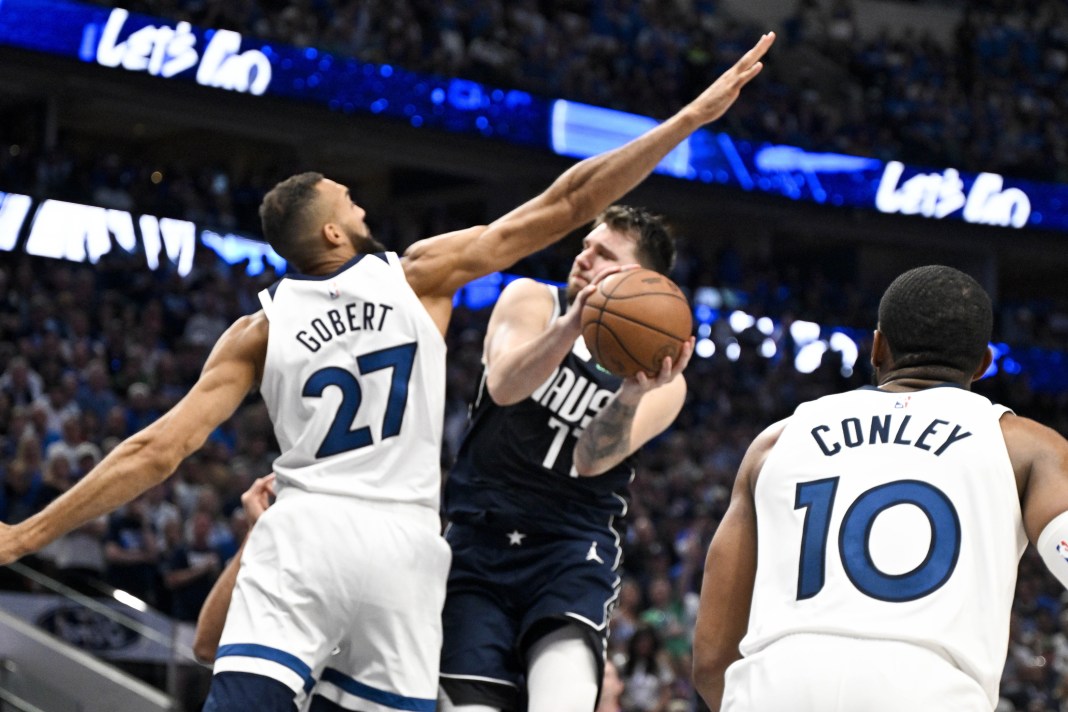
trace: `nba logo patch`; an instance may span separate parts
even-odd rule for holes
[[[332,299],[336,299],[340,297],[340,290],[336,282],[337,281],[332,281],[329,286],[328,290],[329,294]]]
[[[1061,540],[1056,546],[1056,550],[1060,556],[1068,563],[1068,544],[1065,540]]]

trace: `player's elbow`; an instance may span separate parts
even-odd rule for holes
[[[693,680],[695,688],[712,711],[716,712],[720,707],[724,686],[725,673],[728,667],[740,657],[736,648],[731,650],[724,649],[714,646],[701,645],[700,641],[695,640],[693,654]]]
[[[493,403],[498,406],[509,406],[518,403],[527,396],[511,385],[506,378],[497,376],[492,371],[487,375],[486,384],[486,391]]]
[[[214,663],[218,647],[218,640],[203,633],[201,628],[198,624],[196,631],[192,647],[193,652],[195,657],[198,662],[209,665]]]
[[[583,456],[580,448],[576,448],[573,457],[573,464],[576,474],[580,477],[595,477],[604,473],[610,469],[613,463],[608,462],[591,460]]]

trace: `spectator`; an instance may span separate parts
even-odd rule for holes
[[[208,542],[214,523],[210,514],[204,511],[196,511],[192,517],[190,535],[183,540],[179,539],[176,547],[171,550],[162,565],[163,583],[170,591],[171,604],[170,613],[178,620],[195,622],[201,608],[217,576],[222,569],[223,562],[219,552]],[[173,520],[169,529],[180,532],[180,526]]]
[[[110,585],[127,592],[154,606],[157,604],[157,567],[160,551],[159,540],[148,515],[148,501],[142,496],[110,516],[104,552],[107,565],[106,580]]]
[[[625,662],[622,667],[622,674],[624,685],[623,704],[627,712],[666,712],[671,696],[671,686],[674,680],[669,657],[662,649],[659,636],[651,626],[643,625],[636,630],[630,641]]]

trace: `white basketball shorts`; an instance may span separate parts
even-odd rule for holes
[[[754,654],[732,664],[727,671],[722,712],[990,712],[994,707],[980,684],[946,659],[928,648],[900,641],[867,639],[821,634],[793,634],[776,641]]]
[[[438,513],[423,506],[385,503],[286,489],[255,525],[246,546],[214,669],[215,673],[230,671],[261,674],[280,681],[293,689],[299,706],[307,694],[321,695],[345,708],[379,712],[435,710],[442,632],[441,617],[451,553],[441,534]]]

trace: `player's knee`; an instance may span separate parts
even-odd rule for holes
[[[208,697],[203,708],[203,712],[246,712],[253,709],[259,712],[298,712],[294,691],[281,682],[262,675],[239,672],[220,672],[213,677]]]
[[[528,712],[586,712],[593,709],[596,704],[601,674],[598,661],[591,646],[586,631],[576,625],[566,625],[540,639],[530,647],[528,677]]]

